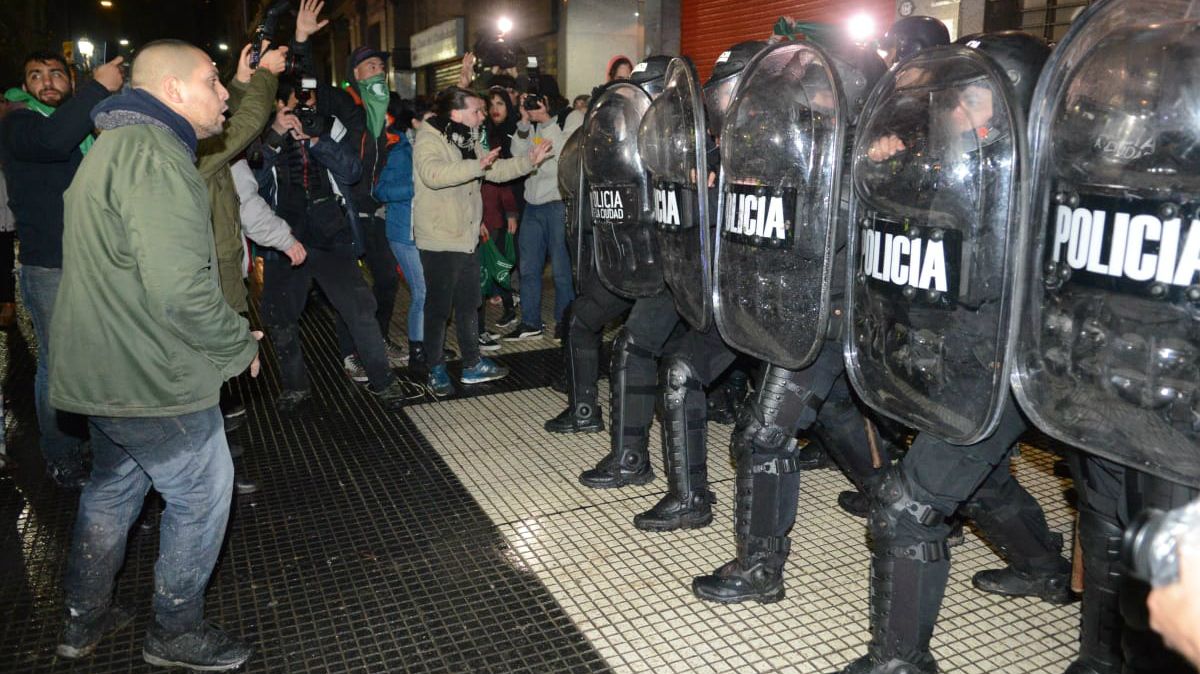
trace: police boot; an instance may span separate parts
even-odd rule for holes
[[[791,543],[786,536],[795,520],[799,483],[796,443],[787,430],[773,422],[778,418],[770,396],[760,393],[760,399],[744,407],[731,442],[737,473],[735,511],[736,558],[715,570],[712,574],[693,579],[693,593],[700,599],[723,603],[732,603],[750,600],[766,603],[778,601],[785,596],[782,571]],[[758,411],[760,404],[765,408],[761,416]]]
[[[944,541],[948,530],[944,515],[919,498],[909,479],[900,466],[891,468],[873,491],[870,521],[871,545],[870,613],[871,635],[867,654],[841,670],[841,674],[936,674],[938,669],[929,647],[949,573],[949,550]]]
[[[1049,531],[1041,507],[1012,477],[1004,482],[1003,494],[990,494],[986,500],[971,499],[962,508],[963,514],[975,521],[988,541],[995,546],[1009,565],[1003,569],[994,569],[978,572],[972,579],[973,586],[982,591],[1005,596],[1035,596],[1052,604],[1067,604],[1073,600],[1070,588],[1071,563],[1061,556],[1062,536]]]
[[[1123,658],[1121,643],[1122,623],[1119,592],[1123,581],[1120,560],[1122,529],[1118,524],[1085,507],[1080,510],[1078,533],[1084,564],[1084,589],[1080,614],[1080,639],[1079,656],[1066,670],[1067,674],[1121,674]]]
[[[748,376],[743,370],[736,366],[727,371],[712,388],[707,400],[708,420],[719,424],[726,425],[735,423],[740,408],[744,404],[748,389]]]
[[[653,481],[654,474],[649,462],[648,435],[653,419],[657,377],[654,353],[635,344],[627,328],[623,328],[614,343],[610,368],[610,452],[593,468],[582,473],[579,479],[583,485],[593,488],[616,488],[631,484],[642,485]]]
[[[634,525],[639,529],[650,531],[666,531],[704,527],[712,522],[711,505],[716,499],[707,486],[706,451],[706,403],[703,389],[691,361],[680,357],[672,357],[663,367],[661,387],[663,416],[662,439],[665,471],[668,477],[668,492],[653,508],[634,517]]]
[[[547,432],[566,434],[575,433],[598,433],[604,430],[601,412],[597,403],[597,382],[599,366],[599,336],[572,317],[563,350],[568,396],[568,407],[556,417],[545,422],[544,427]]]

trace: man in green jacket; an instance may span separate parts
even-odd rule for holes
[[[73,659],[90,654],[103,635],[127,624],[131,613],[112,604],[113,583],[122,564],[127,535],[151,486],[167,502],[161,522],[159,558],[155,568],[154,618],[147,632],[143,655],[150,664],[216,671],[235,668],[247,660],[253,649],[203,621],[204,593],[223,541],[230,506],[233,470],[217,403],[222,382],[246,369],[258,373],[258,337],[221,296],[207,189],[195,166],[197,140],[222,133],[227,94],[208,56],[185,42],[166,40],[145,45],[132,66],[131,91],[111,98],[93,109],[92,117],[101,134],[65,194],[63,277],[51,330],[50,401],[57,408],[88,416],[94,458],[93,473],[81,496],[64,585],[68,620],[57,654]]]

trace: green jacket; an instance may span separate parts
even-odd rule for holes
[[[246,369],[259,349],[246,321],[223,300],[218,283],[208,192],[187,149],[169,130],[143,123],[104,131],[84,160],[65,196],[63,275],[51,327],[50,396],[54,408],[88,415],[126,417],[178,416],[216,406],[222,382]]]
[[[243,237],[239,213],[239,202],[229,165],[259,134],[273,111],[278,80],[271,72],[260,69],[255,71],[248,85],[232,80],[229,84],[230,97],[228,103],[232,113],[222,134],[200,141],[197,151],[197,169],[208,186],[222,292],[227,302],[239,313],[248,311],[245,285],[243,281]]]

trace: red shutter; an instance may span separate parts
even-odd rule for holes
[[[772,33],[774,24],[781,16],[787,16],[794,20],[843,24],[850,17],[859,12],[865,12],[873,16],[881,33],[890,25],[894,17],[895,0],[683,0],[681,10],[681,51],[695,63],[702,80],[706,78],[720,53],[738,42],[755,39],[767,39]]]

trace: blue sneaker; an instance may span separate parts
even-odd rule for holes
[[[490,359],[484,357],[475,365],[469,368],[464,369],[460,381],[464,384],[475,384],[502,379],[509,374],[508,368],[499,365]]]
[[[447,369],[444,363],[433,367],[428,376],[428,385],[434,395],[442,397],[451,395],[454,391]]]

